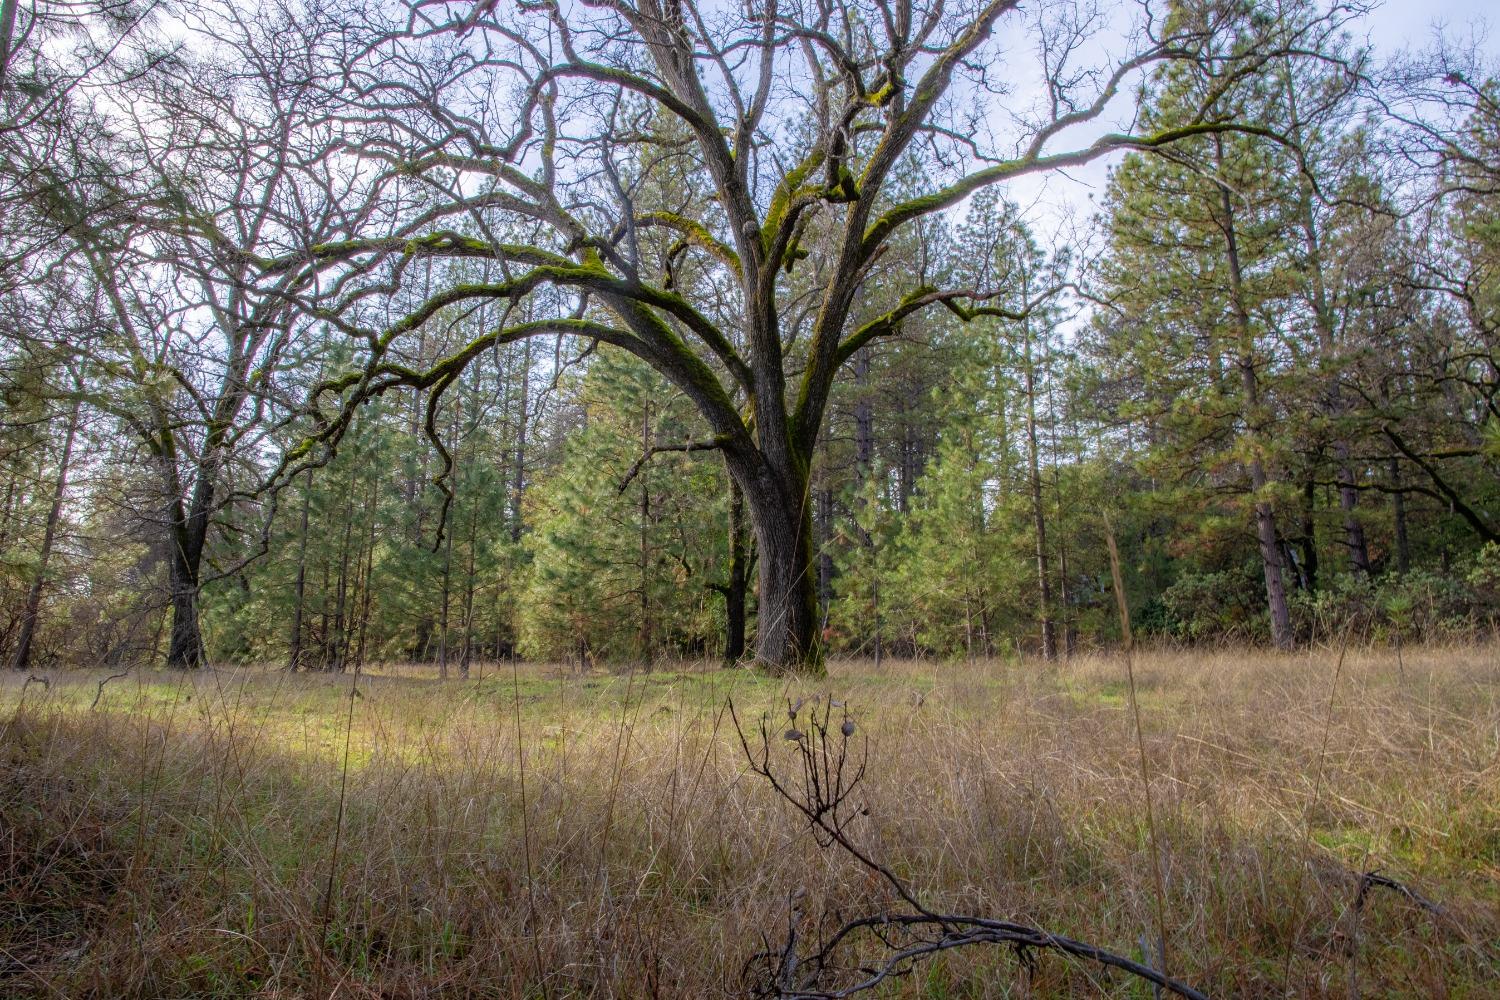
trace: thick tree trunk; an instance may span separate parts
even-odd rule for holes
[[[759,594],[756,639],[756,657],[761,667],[773,673],[799,672],[822,673],[824,668],[817,626],[817,597],[811,515],[806,474],[788,470],[779,476],[764,468],[748,482],[741,482],[757,544]]]
[[[75,401],[67,424],[52,501],[45,526],[35,575],[29,588],[20,619],[17,641],[10,665],[17,670],[25,670],[29,664],[36,623],[39,613],[67,484],[67,480],[79,416],[79,404]]]
[[[169,584],[172,618],[166,666],[177,669],[195,669],[203,664],[204,650],[199,618],[199,601],[201,564],[215,497],[215,479],[220,465],[223,425],[212,428],[195,465],[196,482],[184,505],[184,491],[178,470],[177,444],[167,413],[158,410],[155,414],[157,437],[155,445],[165,494],[169,544]]]
[[[198,615],[199,580],[196,567],[190,565],[180,546],[175,546],[170,565],[169,578],[172,618],[166,666],[177,669],[193,669],[202,665],[203,645]]]
[[[167,666],[176,669],[195,669],[203,664],[204,650],[199,617],[200,572],[214,490],[209,478],[209,469],[199,468],[199,478],[184,516],[181,503],[174,496],[169,502],[171,525],[171,557],[169,561],[169,580],[172,614]]]

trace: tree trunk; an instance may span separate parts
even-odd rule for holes
[[[312,473],[309,469],[304,476],[304,495],[300,518],[297,566],[294,585],[294,604],[288,667],[293,673],[301,666],[303,642],[303,624],[305,604],[306,576],[306,561],[312,482]]]
[[[176,669],[194,669],[202,665],[204,654],[199,617],[199,600],[201,563],[215,494],[214,478],[218,465],[213,442],[205,443],[203,455],[198,459],[194,486],[184,509],[181,482],[178,475],[176,443],[166,414],[159,411],[156,415],[159,437],[158,460],[161,464],[167,499],[167,516],[171,553],[169,561],[169,583],[172,614],[167,666]]]
[[[1302,562],[1300,573],[1303,589],[1310,593],[1316,590],[1318,584],[1319,564],[1316,540],[1315,504],[1316,494],[1316,486],[1311,476],[1313,470],[1309,470],[1309,477],[1303,485],[1302,536],[1301,542],[1302,554]]]
[[[362,570],[358,573],[360,598],[356,646],[354,659],[356,672],[362,667],[365,658],[367,634],[371,615],[373,592],[373,564],[377,533],[377,518],[380,484],[377,480],[371,484],[371,491],[365,512],[369,520],[367,536],[363,547]]]
[[[6,493],[4,502],[0,509],[0,551],[5,550],[9,545],[16,508],[17,478],[16,472],[12,469],[12,473],[7,480]]]
[[[199,599],[201,559],[207,531],[213,488],[207,477],[209,472],[201,467],[186,515],[179,500],[174,495],[169,501],[171,525],[171,557],[169,561],[169,579],[172,613],[167,667],[177,669],[194,669],[202,665],[204,655],[199,616]]]
[[[1237,362],[1244,396],[1244,412],[1250,453],[1249,466],[1257,538],[1263,568],[1273,643],[1280,649],[1290,649],[1294,643],[1285,588],[1283,567],[1272,504],[1266,496],[1268,478],[1260,452],[1262,432],[1261,406],[1248,308],[1245,303],[1232,204],[1228,188],[1220,186],[1220,191],[1232,306],[1234,311],[1239,342]]]
[[[198,615],[198,600],[199,580],[196,567],[190,565],[180,545],[175,545],[169,571],[172,617],[168,654],[166,664],[171,669],[194,669],[202,665],[203,645]]]
[[[757,545],[759,593],[756,638],[756,657],[763,669],[779,674],[794,671],[821,674],[824,668],[817,628],[817,597],[811,512],[808,503],[808,482],[806,472],[787,469],[779,475],[764,467],[747,475],[741,468],[741,486],[750,514]]]
[[[49,510],[39,554],[37,570],[27,594],[20,621],[17,643],[11,661],[12,669],[21,670],[28,668],[34,634],[63,503],[81,404],[75,401],[67,424],[52,503]]]
[[[1268,501],[1258,500],[1254,505],[1257,537],[1263,567],[1273,641],[1278,648],[1289,649],[1294,645],[1284,581],[1283,569],[1272,506]],[[1261,461],[1257,458],[1251,461],[1252,487],[1258,496],[1268,484]]]
[[[1306,174],[1299,176],[1299,208],[1314,326],[1319,339],[1320,359],[1326,370],[1334,370],[1339,363],[1334,330],[1335,326],[1323,271],[1321,239],[1313,209],[1314,190]],[[1324,401],[1324,412],[1334,424],[1334,449],[1346,540],[1352,567],[1357,574],[1370,578],[1371,564],[1363,526],[1357,513],[1358,495],[1351,466],[1349,445],[1342,427],[1338,426],[1346,408],[1336,378]],[[1287,103],[1294,132],[1300,129],[1296,87],[1289,71],[1285,77]]]
[[[1344,440],[1335,441],[1335,452],[1339,459],[1339,491],[1347,544],[1352,567],[1358,575],[1368,578],[1372,575],[1371,561],[1362,522],[1357,513],[1358,495],[1349,459],[1349,448]]]
[[[1389,460],[1389,472],[1392,489],[1395,543],[1398,573],[1403,574],[1408,572],[1411,562],[1404,494],[1400,488],[1401,484],[1399,460],[1392,456]]]
[[[1039,611],[1042,656],[1046,661],[1054,661],[1057,656],[1055,628],[1051,612],[1052,602],[1050,575],[1037,430],[1035,370],[1030,321],[1025,319],[1023,326],[1024,389],[1026,394],[1026,429],[1028,472],[1034,536],[1035,556],[1038,578]]]
[[[354,516],[353,507],[346,491],[345,514],[345,526],[341,545],[336,607],[334,619],[334,652],[333,668],[342,673],[346,668],[350,643],[349,618],[351,614],[349,596],[350,543]]]

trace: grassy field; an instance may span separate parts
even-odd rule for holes
[[[804,823],[748,767],[724,705],[755,723],[767,712],[778,735],[790,699],[819,693],[846,700],[871,756],[854,840],[936,908],[1023,921],[1137,958],[1155,935],[1158,899],[1141,766],[1120,656],[1065,663],[840,663],[819,684],[786,684],[739,671],[688,669],[586,676],[534,666],[491,668],[469,680],[443,682],[408,671],[353,678],[228,669],[181,675],[138,670],[101,686],[107,671],[0,678],[0,995],[22,997],[744,997],[746,959],[785,934],[794,897],[804,935],[897,906],[890,887],[841,851],[818,848]],[[1135,663],[1171,973],[1216,997],[1500,996],[1500,648],[1350,652],[1337,671],[1338,653],[1142,653]],[[1063,955],[982,946],[944,954],[878,993],[901,998],[1151,996],[1150,988]],[[1382,885],[1360,896],[1360,873],[1374,870],[1411,887],[1435,909]],[[790,764],[794,745],[776,739],[771,758]]]

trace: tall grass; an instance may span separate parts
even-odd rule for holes
[[[0,679],[0,996],[672,997],[743,996],[743,962],[784,928],[795,896],[808,927],[891,906],[889,887],[838,854],[820,851],[785,806],[747,772],[724,707],[732,695],[741,716],[785,711],[785,699],[824,690],[848,701],[872,746],[867,820],[856,836],[932,904],[1029,922],[1144,959],[1140,944],[1158,933],[1139,750],[1148,756],[1172,974],[1218,997],[1494,996],[1500,974],[1500,657],[1492,647],[1404,650],[1404,672],[1391,653],[1349,650],[1332,699],[1336,652],[1136,653],[1134,672],[1142,726],[1137,747],[1122,660],[1106,657],[1045,664],[842,663],[817,685],[783,684],[739,672],[686,670],[587,678],[537,667],[490,669],[482,679],[441,683],[408,670],[352,679],[245,670],[180,675],[140,672],[108,684],[91,711],[104,671],[54,674],[50,687]],[[886,995],[915,997],[1142,996],[1141,987],[1061,957],[956,952],[893,985]],[[1359,873],[1376,869],[1443,905],[1435,914],[1395,891],[1360,892]]]

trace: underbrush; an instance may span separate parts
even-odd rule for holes
[[[731,696],[742,719],[785,714],[786,700],[824,692],[847,701],[871,751],[866,808],[853,838],[943,910],[1017,919],[1147,960],[1156,903],[1141,773],[1118,659],[1099,657],[1062,664],[835,663],[826,682],[785,684],[727,670],[580,677],[531,667],[447,684],[407,675],[348,678],[243,670],[182,675],[140,672],[101,685],[105,672],[58,673],[45,685],[4,677],[0,703],[0,994],[20,996],[660,997],[743,996],[745,961],[784,931],[795,898],[805,934],[893,905],[890,887],[841,854],[820,850],[786,805],[750,773],[725,709]],[[1493,996],[1500,971],[1500,664],[1492,647],[1349,654],[1335,682],[1337,651],[1143,655],[1135,666],[1161,855],[1169,971],[1214,996]],[[1140,986],[1061,956],[969,949],[920,966],[881,995],[910,997],[1147,996]],[[1417,897],[1359,877],[1374,870],[1417,893]]]

